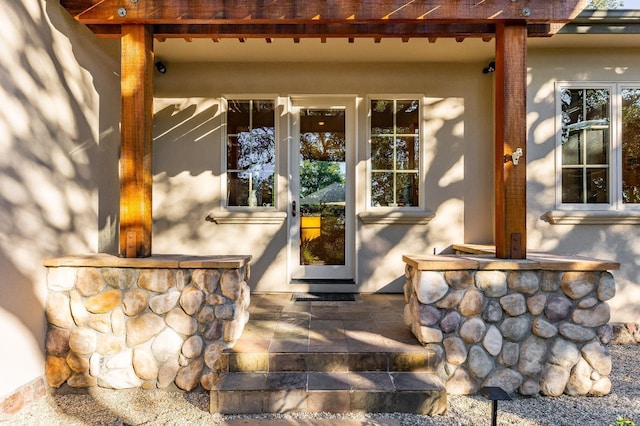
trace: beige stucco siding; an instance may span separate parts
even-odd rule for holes
[[[533,49],[529,51],[528,136],[527,151],[528,197],[528,243],[530,249],[556,253],[582,255],[615,260],[621,263],[620,271],[613,271],[617,285],[617,296],[610,301],[612,320],[617,322],[630,321],[636,322],[640,319],[640,227],[636,225],[553,225],[544,220],[545,213],[556,208],[555,201],[556,197],[555,160],[556,128],[555,81],[589,82],[640,82],[640,56],[633,49],[565,49],[561,50]]]
[[[171,64],[168,73],[156,78],[156,95],[154,213],[154,252],[216,253],[230,251],[254,255],[251,286],[256,291],[291,291],[287,266],[287,221],[277,224],[218,224],[204,221],[210,212],[222,209],[221,179],[222,127],[219,98],[228,94],[239,96],[279,96],[285,103],[289,97],[298,95],[341,96],[355,99],[357,109],[356,184],[356,215],[367,211],[365,199],[367,140],[367,96],[394,95],[425,96],[423,143],[426,183],[422,188],[427,210],[436,214],[428,225],[371,224],[356,220],[357,291],[400,291],[403,273],[402,254],[442,252],[457,242],[492,242],[492,148],[491,76],[481,74],[482,64],[330,64],[310,63],[252,64]],[[287,213],[289,122],[284,109],[279,122],[278,211]]]

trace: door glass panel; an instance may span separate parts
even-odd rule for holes
[[[345,265],[345,189],[346,167],[345,132],[345,111],[334,109],[308,109],[300,111],[300,161],[299,165],[300,187],[300,265]]]

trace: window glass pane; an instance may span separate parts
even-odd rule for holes
[[[273,101],[263,100],[229,100],[227,116],[227,178],[228,192],[227,205],[232,206],[255,206],[272,205],[274,193],[275,151],[275,107]]]
[[[371,201],[373,206],[388,206],[394,202],[393,197],[394,193],[393,188],[393,173],[387,172],[372,172],[371,189]]]
[[[418,166],[418,138],[412,137],[411,138],[404,137],[396,139],[396,168],[399,170],[417,170]]]
[[[371,152],[372,170],[385,170],[392,169],[393,165],[393,144],[392,146],[393,139],[390,137],[372,137]]]
[[[582,132],[571,132],[566,140],[562,145],[562,165],[576,165],[581,163],[581,156],[582,142],[581,140]]]
[[[394,110],[393,108],[394,104],[393,100],[371,100],[371,131],[372,135],[393,133],[394,129]]]
[[[622,90],[622,186],[622,199],[624,203],[640,203],[640,88],[629,88]]]
[[[608,140],[608,130],[604,129],[598,129],[594,130],[590,130],[586,131],[586,164],[601,164],[603,165],[608,164],[608,149],[609,145]]]
[[[576,169],[563,169],[562,174],[562,203],[583,203],[583,168],[578,168]]]
[[[608,89],[587,89],[585,102],[586,120],[589,121],[604,121],[600,124],[608,123],[609,115],[610,96]]]
[[[396,126],[397,128],[396,133],[403,134],[419,134],[419,104],[418,100],[398,100],[396,103]]]
[[[609,203],[608,190],[608,169],[600,169],[587,169],[587,198],[586,203]]]
[[[399,206],[416,206],[418,203],[418,188],[417,173],[405,173],[397,175],[396,192],[396,201]]]

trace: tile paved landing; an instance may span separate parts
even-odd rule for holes
[[[355,302],[341,302],[293,301],[291,293],[251,294],[250,320],[237,344],[222,355],[229,371],[222,374],[216,388],[211,392],[211,411],[223,413],[312,412],[412,412],[424,414],[441,414],[446,408],[446,396],[442,384],[433,372],[435,360],[434,354],[417,341],[403,321],[404,296],[399,294],[357,294]]]

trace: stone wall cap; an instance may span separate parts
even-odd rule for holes
[[[242,267],[249,263],[251,259],[251,255],[220,255],[202,256],[162,254],[144,258],[124,258],[109,254],[103,253],[98,253],[94,254],[71,255],[55,258],[44,259],[44,267],[107,267],[130,268],[142,268],[146,269],[157,268],[169,268],[173,269],[180,268],[237,268]]]
[[[406,263],[419,270],[461,270],[478,269],[478,262],[474,259],[469,259],[453,255],[403,255],[403,261]]]

